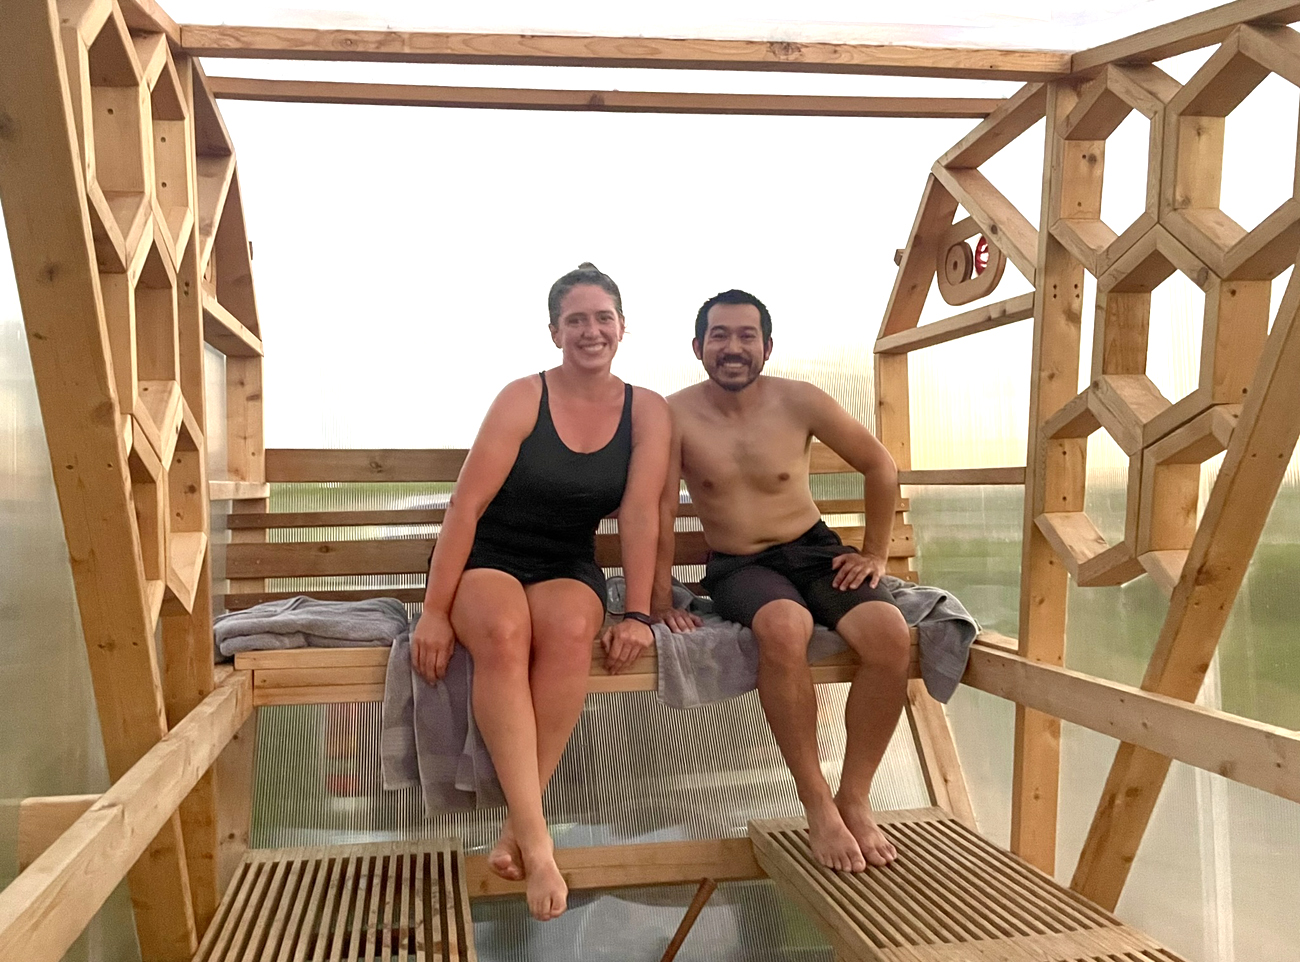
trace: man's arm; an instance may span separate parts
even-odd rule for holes
[[[862,554],[870,562],[868,575],[873,587],[885,571],[899,495],[897,468],[888,451],[868,429],[855,419],[824,391],[806,383],[800,385],[804,392],[811,433],[863,475],[865,532]],[[836,587],[855,588],[866,578],[850,572],[842,581],[837,578]]]

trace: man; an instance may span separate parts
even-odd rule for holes
[[[794,780],[808,820],[812,850],[823,865],[848,872],[889,864],[897,853],[875,823],[868,797],[872,780],[897,723],[905,700],[911,640],[904,619],[879,579],[884,573],[898,493],[896,466],[880,442],[826,393],[805,382],[761,375],[773,345],[770,313],[754,295],[732,289],[707,300],[698,313],[693,347],[709,378],[668,398],[675,422],[671,461],[662,503],[660,544],[654,596],[655,615],[675,630],[689,630],[695,619],[670,607],[673,524],[678,506],[679,479],[685,480],[712,551],[703,583],[721,616],[752,628],[759,648],[758,690],[765,715]],[[839,790],[833,796],[821,770],[816,739],[817,703],[806,656],[815,621],[835,629],[861,658],[846,704],[847,744]],[[819,439],[865,476],[865,540],[861,553],[846,545],[823,523],[809,488],[809,458],[812,439]]]

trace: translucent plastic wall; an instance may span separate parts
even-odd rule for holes
[[[0,889],[17,875],[18,806],[22,799],[33,796],[96,793],[108,787],[105,759],[60,513],[9,252],[7,234],[0,232],[0,734]],[[77,962],[132,962],[139,959],[129,900],[122,885],[66,956]]]

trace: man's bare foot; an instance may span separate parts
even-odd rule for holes
[[[869,801],[836,796],[835,804],[848,830],[856,840],[864,857],[869,864],[879,867],[887,865],[898,857],[897,851],[875,822]]]
[[[522,855],[526,876],[526,897],[530,913],[539,921],[548,921],[561,915],[567,908],[567,886],[554,859],[553,847],[548,844],[545,849]]]
[[[809,828],[810,844],[814,857],[824,866],[841,871],[857,872],[864,871],[867,866],[862,851],[836,805],[828,798],[824,803],[805,806]]]
[[[508,816],[502,825],[499,838],[487,858],[490,870],[502,878],[513,881],[523,880],[525,876],[521,851]]]

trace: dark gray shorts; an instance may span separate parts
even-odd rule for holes
[[[790,600],[808,609],[816,623],[832,628],[853,608],[870,601],[894,602],[891,592],[882,585],[872,588],[867,580],[854,590],[840,590],[832,585],[837,571],[831,567],[832,558],[856,550],[843,544],[837,534],[820,521],[794,541],[774,546],[752,555],[733,555],[715,552],[710,555],[701,585],[714,600],[716,614],[750,628],[754,617],[763,606],[775,600]]]

